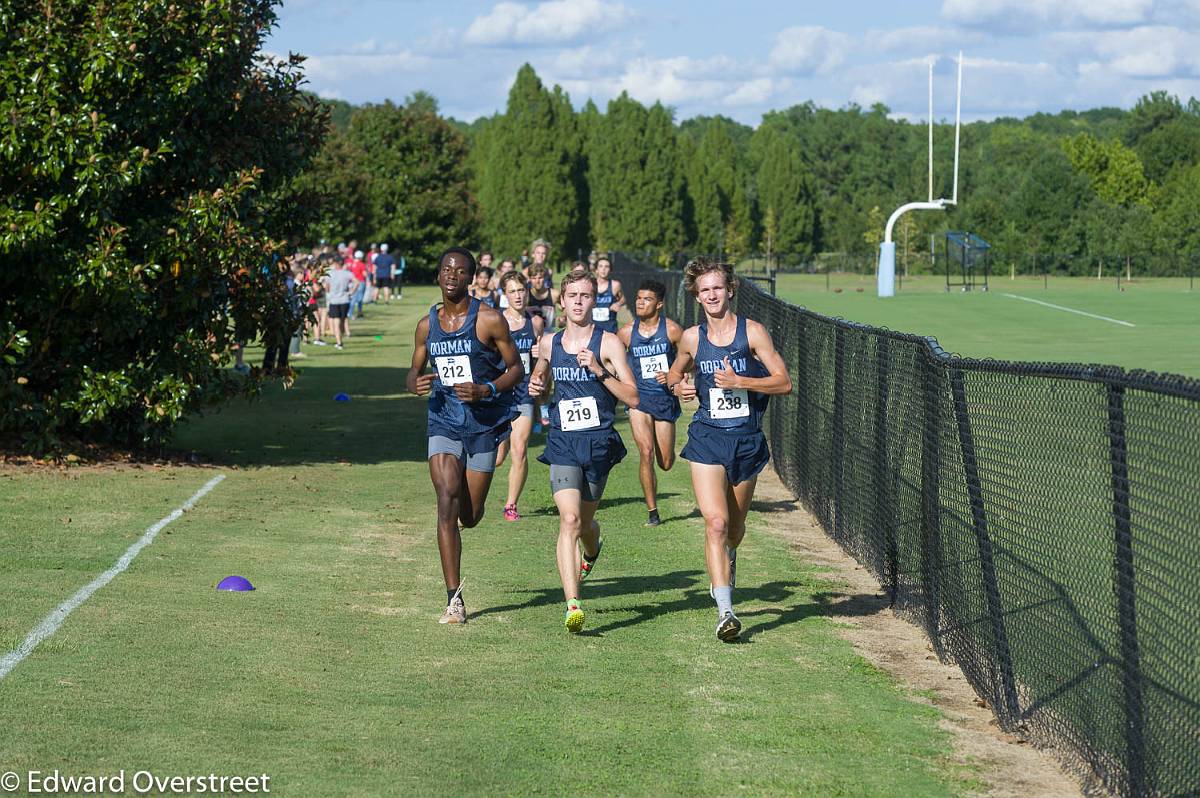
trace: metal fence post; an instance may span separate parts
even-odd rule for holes
[[[922,477],[921,490],[920,562],[922,591],[926,610],[926,630],[938,659],[945,659],[945,652],[941,641],[939,573],[941,557],[940,534],[940,493],[939,489],[940,467],[940,388],[938,356],[928,349],[922,357],[924,375],[923,418],[923,434],[921,450]]]
[[[979,556],[981,573],[1001,679],[1001,702],[993,701],[1000,722],[1004,728],[1011,729],[1021,717],[1015,684],[1012,660],[999,592],[992,544],[990,537],[965,393],[963,373],[960,369],[952,369],[950,375],[961,454],[970,503],[973,524]]]
[[[833,505],[834,519],[833,528],[834,538],[840,542],[843,527],[844,433],[844,333],[843,327],[839,323],[835,328],[834,400],[832,432],[832,448],[830,459],[834,488]]]
[[[1135,595],[1135,577],[1133,543],[1129,498],[1130,488],[1126,455],[1124,387],[1110,384],[1108,388],[1108,417],[1115,540],[1116,595],[1121,655],[1121,674],[1124,697],[1126,757],[1126,766],[1130,795],[1145,795],[1145,735],[1139,647]]]
[[[884,572],[890,605],[895,606],[898,592],[898,547],[896,523],[898,512],[890,487],[887,441],[888,437],[887,410],[889,398],[889,376],[890,362],[889,341],[886,336],[877,334],[875,338],[876,344],[876,386],[874,454],[875,460],[875,528],[883,537],[885,557]]]

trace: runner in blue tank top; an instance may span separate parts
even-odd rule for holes
[[[618,335],[629,352],[629,362],[636,379],[640,398],[638,408],[629,411],[630,424],[639,452],[639,476],[648,510],[647,526],[657,526],[660,522],[656,498],[657,485],[655,462],[664,471],[670,471],[675,461],[675,423],[680,414],[679,401],[666,390],[666,378],[682,336],[682,327],[662,313],[666,287],[659,281],[648,279],[639,284],[634,303],[634,321],[620,329]]]
[[[428,410],[428,459],[431,478],[437,495],[439,548],[448,601],[440,623],[463,624],[467,619],[460,576],[461,542],[459,523],[470,529],[480,522],[494,470],[499,444],[509,437],[510,423],[516,413],[512,389],[525,377],[521,360],[502,315],[467,294],[476,266],[473,256],[465,249],[451,248],[439,258],[438,281],[443,297],[417,325],[411,366],[407,378],[407,390],[418,395],[430,395]],[[423,373],[431,358],[435,373]]]
[[[614,279],[610,279],[611,269],[611,261],[607,255],[603,255],[598,258],[596,266],[597,293],[594,307],[592,313],[592,319],[598,327],[608,332],[616,333],[618,329],[617,315],[619,310],[624,307],[625,300],[620,282]]]
[[[793,387],[786,367],[763,324],[734,314],[729,306],[737,286],[732,266],[701,258],[686,265],[684,286],[697,299],[703,312],[703,322],[686,330],[667,381],[673,393],[685,402],[699,397],[700,405],[688,429],[688,442],[680,456],[690,461],[693,487],[706,527],[706,564],[718,610],[717,638],[728,643],[736,639],[742,627],[732,608],[732,591],[735,581],[737,548],[745,533],[745,520],[750,506],[758,474],[770,458],[760,419],[771,394],[788,394]],[[694,384],[683,378],[694,371]]]
[[[624,458],[626,450],[613,424],[617,399],[636,409],[640,398],[619,337],[599,329],[591,322],[596,290],[594,275],[585,270],[576,270],[564,277],[560,292],[567,327],[561,332],[546,331],[538,345],[539,358],[529,383],[529,395],[537,397],[543,394],[552,378],[556,386],[557,400],[552,410],[552,428],[540,461],[550,465],[551,489],[561,518],[556,560],[567,604],[564,622],[569,632],[576,633],[583,628],[584,614],[580,606],[580,583],[591,571],[601,550],[600,528],[594,518],[610,469]]]
[[[512,431],[509,440],[501,444],[496,465],[502,464],[510,450],[512,454],[504,512],[504,518],[509,521],[520,520],[517,503],[526,481],[528,473],[527,451],[535,411],[534,400],[528,393],[529,378],[532,373],[532,364],[536,357],[537,342],[543,331],[543,320],[530,314],[527,308],[528,294],[526,278],[520,272],[510,271],[501,279],[500,290],[509,302],[503,313],[526,373],[525,379],[515,388],[515,401],[519,414],[512,422]]]

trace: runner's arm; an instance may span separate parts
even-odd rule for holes
[[[675,359],[666,379],[667,390],[682,401],[692,401],[696,395],[695,384],[685,378],[690,373],[694,364],[694,357],[698,340],[698,327],[693,326],[682,332]]]
[[[428,331],[428,317],[424,317],[418,324],[414,336],[414,347],[411,364],[406,379],[406,387],[409,392],[422,396],[429,393],[432,385],[436,378],[435,374],[423,372],[428,361],[427,343]]]
[[[552,349],[554,333],[550,332],[541,336],[536,346],[538,353],[538,359],[532,370],[528,391],[531,397],[536,398],[548,393],[550,378],[550,370],[549,359]]]
[[[481,307],[477,320],[477,329],[480,334],[480,341],[487,347],[496,349],[503,359],[506,367],[504,373],[491,382],[497,394],[510,390],[524,378],[524,369],[515,345],[512,340],[507,322],[500,313],[490,308]],[[455,393],[463,401],[472,402],[493,397],[493,390],[488,385],[472,382],[464,382],[454,386]]]
[[[602,385],[619,400],[624,402],[632,409],[638,408],[639,398],[636,381],[627,361],[626,350],[617,336],[606,332],[601,339],[601,362],[599,372],[594,368],[590,368],[600,380]]]
[[[764,394],[773,395],[789,394],[792,390],[792,382],[785,363],[776,350],[770,335],[761,323],[747,319],[747,336],[751,352],[768,370],[770,376],[754,378],[742,375],[731,374],[726,370],[718,370],[714,375],[714,382],[718,387],[735,389],[742,388]]]

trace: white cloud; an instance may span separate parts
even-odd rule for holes
[[[778,72],[798,75],[827,74],[842,64],[851,50],[852,40],[848,35],[821,27],[807,26],[785,28],[777,34],[769,59],[770,66]]]
[[[396,52],[332,54],[308,57],[304,65],[304,71],[307,78],[317,87],[399,72],[416,72],[428,69],[432,62],[429,58],[405,50]],[[324,88],[318,88],[318,92],[325,92]]]
[[[1200,70],[1200,35],[1174,27],[1156,26],[1143,26],[1128,30],[1083,34],[1073,33],[1057,35],[1051,39],[1058,46],[1075,54],[1080,61],[1080,72],[1101,70],[1119,76],[1154,79],[1196,76]]]
[[[949,20],[968,26],[989,27],[1003,31],[1043,30],[1046,26],[1079,27],[1102,27],[1135,25],[1149,21],[1155,12],[1156,0],[943,0],[942,15]]]
[[[774,93],[774,84],[771,78],[757,78],[743,83],[722,99],[724,105],[736,107],[745,106],[760,106],[766,103]]]
[[[894,53],[902,55],[923,54],[981,44],[986,38],[983,33],[977,31],[935,26],[916,26],[889,30],[869,30],[864,38],[864,48],[869,53]]]
[[[608,3],[601,0],[548,0],[532,7],[514,2],[500,2],[487,14],[472,21],[464,36],[465,43],[479,45],[520,45],[539,44],[558,45],[613,31],[628,23],[635,15],[621,3]]]

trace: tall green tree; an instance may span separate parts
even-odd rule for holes
[[[548,90],[528,63],[520,68],[509,94],[505,113],[495,121],[488,147],[486,171],[480,177],[479,201],[482,209],[485,237],[493,248],[510,253],[520,252],[533,238],[540,237],[550,241],[556,253],[572,255],[581,245],[581,213],[578,190],[583,178],[581,146],[573,110],[566,94],[559,88]]]
[[[402,108],[388,102],[359,109],[350,120],[347,137],[362,154],[359,167],[363,175],[367,217],[363,238],[391,242],[419,268],[434,262],[438,253],[447,247],[475,240],[479,210],[469,190],[465,137],[437,115],[436,102],[419,92]]]
[[[806,258],[813,253],[816,215],[811,176],[801,157],[797,142],[778,126],[764,122],[755,133],[751,143],[751,151],[756,162],[756,186],[759,206],[765,219],[769,213],[775,225],[772,247],[775,251],[799,255]]]
[[[294,190],[293,178],[318,148],[327,123],[325,112],[301,88],[300,56],[281,62],[264,57],[259,49],[276,22],[276,0],[207,0],[203,4],[164,0],[57,0],[53,3],[4,3],[0,10],[0,113],[7,127],[0,148],[0,403],[0,440],[37,451],[71,438],[108,441],[127,446],[161,442],[181,417],[255,385],[221,369],[234,341],[289,335],[293,323],[279,261],[286,237],[301,232],[307,218],[303,195]]]
[[[657,103],[649,110],[624,93],[610,103],[589,149],[589,177],[593,230],[598,232],[605,247],[639,250],[677,250],[684,244],[683,203],[684,185],[673,122],[669,111]]]

